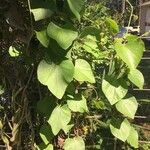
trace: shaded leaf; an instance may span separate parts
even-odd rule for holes
[[[42,31],[37,32],[39,31],[35,31],[36,33],[37,38],[44,47],[48,47],[49,45],[49,38],[47,34],[47,31],[46,30],[42,30]]]
[[[48,96],[43,99],[38,101],[37,104],[37,109],[39,113],[43,114],[48,117],[49,117],[51,113],[56,106],[55,99],[51,96],[52,97]]]
[[[40,136],[43,141],[45,144],[45,145],[49,144],[53,137],[53,136],[50,126],[48,124],[44,124],[40,129]]]
[[[80,22],[80,13],[84,4],[84,0],[67,0],[69,7],[72,12],[76,17]]]
[[[53,150],[53,145],[52,144],[46,145],[43,143],[42,143],[39,145],[35,147],[39,150]]]

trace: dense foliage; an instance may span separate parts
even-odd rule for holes
[[[138,148],[138,133],[133,122],[138,106],[137,99],[128,91],[133,84],[142,90],[144,83],[144,79],[142,73],[136,68],[140,62],[145,48],[142,40],[138,37],[125,32],[120,31],[121,27],[109,16],[110,10],[101,3],[89,2],[82,0],[34,0],[24,3],[24,10],[28,14],[25,16],[27,32],[15,25],[15,27],[29,36],[21,43],[15,42],[10,45],[8,51],[1,50],[1,58],[8,61],[1,62],[1,93],[2,97],[7,93],[11,99],[3,99],[0,109],[1,113],[0,127],[2,140],[8,149],[20,149],[20,147],[27,149],[51,150],[54,149],[77,150],[92,149],[121,149]],[[9,127],[10,135],[5,132]],[[117,139],[119,143],[117,148],[115,148]],[[14,26],[10,28],[15,32]],[[108,143],[109,139],[115,141]],[[25,145],[27,139],[29,145]],[[9,25],[12,22],[8,20]]]

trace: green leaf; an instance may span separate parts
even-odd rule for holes
[[[82,138],[83,137],[75,137],[73,138],[69,138],[65,140],[64,149],[65,150],[85,150],[85,144]]]
[[[127,86],[124,80],[120,79],[117,80],[117,79],[109,77],[105,77],[107,78],[103,79],[102,84],[102,90],[106,97],[110,103],[112,105],[119,101],[120,100],[126,95],[128,90],[127,87]]]
[[[85,96],[75,96],[74,98],[70,99],[67,100],[68,107],[74,112],[82,112],[80,113],[88,112],[87,102],[85,98],[83,97]]]
[[[124,142],[126,141],[130,133],[131,128],[130,124],[127,119],[124,119],[123,122],[119,123],[119,120],[116,120],[110,124],[110,129],[112,134],[116,137]]]
[[[54,135],[57,135],[60,130],[65,128],[66,130],[66,126],[67,126],[71,119],[71,112],[67,105],[62,105],[64,106],[57,106],[53,111],[48,121],[49,125],[50,124]]]
[[[69,124],[71,125],[67,125],[63,127],[63,131],[64,131],[66,135],[74,125],[75,124]]]
[[[44,47],[48,47],[49,45],[49,41],[50,43],[49,38],[47,34],[47,31],[46,30],[42,30],[42,31],[37,32],[39,31],[35,31],[36,33],[37,38]]]
[[[53,137],[53,136],[50,126],[46,124],[44,124],[40,129],[40,136],[41,138],[45,144],[45,145],[49,144]]]
[[[55,24],[52,22],[48,25],[47,30],[48,36],[57,41],[58,44],[64,49],[66,49],[70,47],[75,39],[78,37],[78,32],[74,30],[74,29],[71,25],[67,24],[64,26],[59,26]]]
[[[63,96],[68,85],[73,79],[74,70],[74,66],[72,62],[69,60],[64,60],[60,63],[58,64],[52,63],[54,62],[49,63],[44,60],[42,60],[39,65],[37,71],[38,79],[42,84],[47,85],[49,89],[57,98],[61,99]]]
[[[143,41],[136,36],[130,35],[129,34],[126,38],[127,41],[123,42],[123,39],[116,39],[115,42],[115,49],[117,53],[118,56],[127,64],[130,69],[135,69],[139,63],[141,59],[145,48],[144,47]]]
[[[67,0],[69,7],[72,12],[76,17],[78,20],[79,22],[80,20],[80,16],[81,18],[80,13],[81,12],[83,5],[84,7],[84,0]]]
[[[88,50],[86,51],[93,54],[93,52],[95,56],[97,52],[98,54],[99,50],[96,40],[96,37],[94,36],[88,35],[84,41],[83,49],[84,48],[86,50]]]
[[[139,70],[135,69],[131,69],[128,75],[128,79],[134,84],[141,89],[143,89],[144,83],[144,79],[143,75]]]
[[[31,11],[33,14],[35,21],[37,21],[51,17],[51,16],[53,13],[50,9],[44,8],[34,8],[36,9],[31,9]]]
[[[11,46],[9,48],[9,53],[11,57],[17,57],[21,54],[20,53],[15,47]]]
[[[36,146],[37,150],[53,150],[53,145],[52,144],[46,145],[43,143],[39,144],[41,145]]]
[[[90,65],[86,60],[81,59],[77,59],[75,62],[75,67],[74,78],[78,81],[87,81],[91,83],[95,83],[95,79]]]
[[[43,99],[38,101],[37,104],[37,111],[47,117],[49,117],[51,114],[53,110],[56,106],[56,102],[54,98],[51,96],[52,97],[48,96]]]
[[[0,85],[0,95],[2,95],[5,91],[2,85]]]
[[[137,99],[136,101],[135,97],[131,96],[132,97],[128,97],[121,100],[117,103],[116,104],[116,109],[124,115],[124,116],[134,119],[135,114],[137,110],[138,106]]]
[[[119,27],[116,22],[116,21],[110,18],[106,18],[106,24],[111,32],[114,34],[118,33],[119,31]]]
[[[137,148],[138,148],[138,134],[136,130],[132,127],[131,128],[130,133],[127,139],[127,141],[132,147]]]

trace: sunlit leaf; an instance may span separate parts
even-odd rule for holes
[[[90,65],[86,60],[81,59],[77,59],[75,62],[75,67],[74,78],[79,81],[87,81],[91,83],[95,83],[95,79]]]
[[[48,47],[49,45],[49,38],[47,34],[47,31],[45,30],[41,30],[43,31],[36,31],[36,34],[37,38],[44,47]]]
[[[71,119],[71,112],[67,105],[62,105],[64,106],[57,106],[53,111],[48,121],[49,125],[50,124],[54,135],[57,135],[60,130],[65,128],[65,130],[67,126]]]
[[[131,96],[132,97],[127,97],[121,100],[117,103],[116,102],[116,106],[117,110],[127,117],[134,119],[135,114],[137,110],[138,106],[137,99],[136,101],[135,97]]]
[[[130,35],[129,34],[126,38],[127,41],[124,41],[123,43],[123,39],[116,39],[115,42],[115,49],[117,53],[118,56],[127,64],[130,69],[135,69],[139,63],[143,55],[144,49],[145,49],[144,46],[143,41],[136,36]]]
[[[49,62],[49,63],[44,60],[42,60],[39,65],[38,68],[37,72],[38,76],[38,80],[43,84],[48,86],[49,90],[58,98],[61,99],[63,96],[68,85],[73,79],[74,70],[74,66],[72,62],[69,60],[63,60],[61,63],[57,64],[53,63],[55,62]]]
[[[11,46],[9,48],[9,53],[11,57],[17,57],[21,54],[20,53],[15,47]]]
[[[128,79],[134,84],[141,89],[143,89],[144,83],[144,76],[143,75],[139,70],[135,69],[131,69],[128,75]]]
[[[87,102],[85,98],[83,97],[85,96],[78,96],[80,97],[77,96],[72,99],[71,98],[67,100],[68,107],[73,111],[76,112],[82,112],[80,113],[88,112]]]
[[[126,95],[128,90],[127,87],[127,86],[124,80],[120,79],[118,80],[114,78],[108,77],[104,79],[103,78],[102,85],[102,90],[110,103],[112,105],[119,101],[120,100]]]
[[[127,139],[127,141],[132,147],[137,148],[138,148],[138,134],[136,130],[132,127],[131,128],[130,133]]]
[[[130,124],[127,119],[125,119],[121,122],[118,121],[120,120],[113,120],[115,121],[111,123],[110,126],[111,133],[116,137],[124,142],[126,141],[130,133],[131,128]]]
[[[114,34],[118,33],[119,31],[119,27],[116,22],[116,21],[110,18],[106,18],[106,24],[108,27],[111,33],[112,32]]]
[[[33,14],[35,21],[37,21],[48,18],[49,16],[50,18],[53,13],[50,9],[44,8],[37,8],[35,9],[31,9],[31,11]]]
[[[82,138],[83,137],[75,137],[73,138],[69,138],[65,140],[64,149],[65,150],[85,150],[85,144]]]
[[[59,26],[55,24],[52,22],[48,25],[47,30],[48,36],[57,41],[58,44],[64,49],[66,49],[70,47],[75,39],[77,38],[78,34],[77,30],[76,32],[75,30],[72,26],[68,24],[63,26]]]

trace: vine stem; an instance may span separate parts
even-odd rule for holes
[[[126,2],[130,5],[131,9],[131,12],[128,24],[128,27],[130,26],[133,14],[133,7],[131,3],[130,4],[129,0],[126,0]],[[128,28],[127,30],[128,33]]]
[[[29,55],[28,52],[29,45],[32,37],[33,35],[33,22],[31,10],[31,5],[30,0],[26,1],[28,2],[28,6],[30,17],[30,22],[31,32],[28,40],[27,43],[26,51],[27,55]]]

